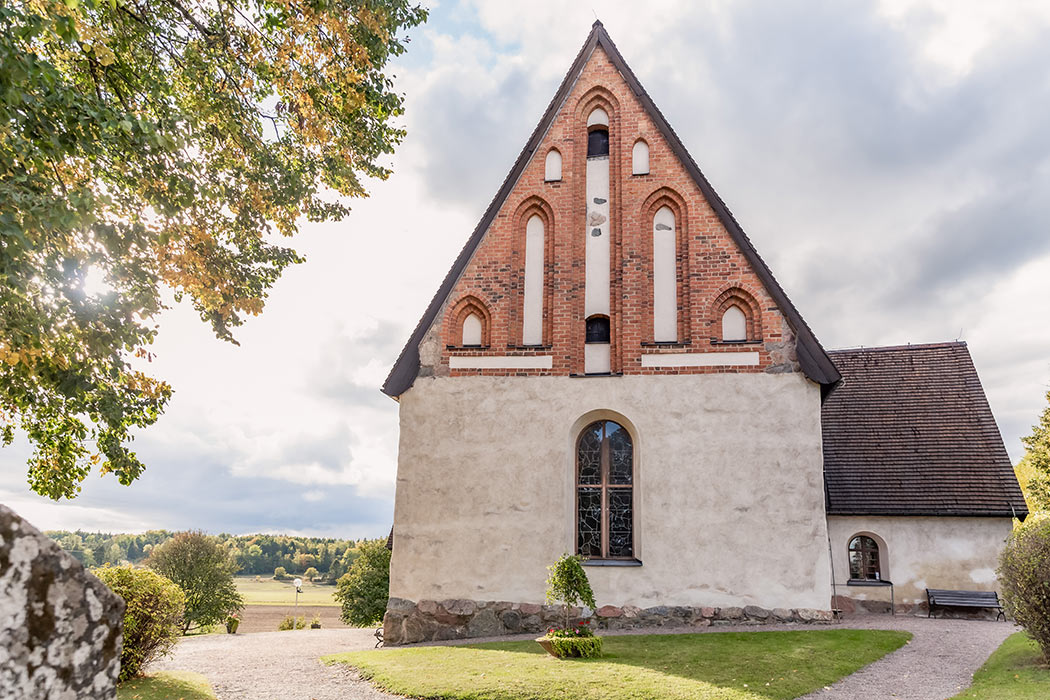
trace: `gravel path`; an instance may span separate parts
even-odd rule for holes
[[[373,630],[350,628],[226,635],[220,634],[183,638],[172,655],[151,665],[149,671],[186,670],[203,674],[212,684],[220,700],[393,700],[395,696],[377,691],[368,683],[357,679],[353,670],[341,665],[327,666],[319,661],[321,655],[374,648]]]
[[[181,640],[172,656],[151,665],[150,670],[187,670],[201,673],[211,681],[220,700],[396,700],[396,696],[377,691],[367,683],[357,679],[353,671],[340,665],[329,667],[319,662],[320,655],[373,648],[372,630],[350,629],[326,629],[192,637]],[[803,700],[853,700],[864,697],[910,700],[945,700],[969,685],[973,673],[1015,628],[1012,624],[979,620],[950,620],[895,616],[873,615],[851,618],[833,627],[867,629],[893,629],[911,631],[915,637],[904,647],[826,689],[804,696]],[[665,629],[661,633],[712,633],[741,630],[822,629],[797,625],[766,625],[762,626]],[[652,634],[654,630],[632,630],[623,634]],[[528,639],[535,635],[520,635],[499,640]],[[471,639],[468,644],[491,640]]]
[[[801,700],[853,700],[857,698],[896,698],[900,700],[943,700],[957,694],[971,684],[973,674],[1006,638],[1018,629],[1012,623],[974,620],[928,619],[901,615],[853,618],[843,623],[843,627],[877,629],[897,629],[912,632],[914,636],[905,646],[827,688],[805,696]]]

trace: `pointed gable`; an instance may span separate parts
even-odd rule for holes
[[[736,348],[718,345],[712,326],[720,324],[722,311],[737,303],[749,308],[747,332],[754,343],[756,362],[755,371],[783,371],[776,361],[790,359],[810,379],[829,390],[841,379],[837,369],[746,236],[623,59],[600,22],[596,24],[528,142],[426,310],[382,388],[394,398],[410,388],[421,370],[420,347],[432,333],[445,372],[450,371],[450,356],[513,355],[515,373],[582,373],[583,363],[583,261],[587,211],[582,186],[588,134],[572,128],[597,110],[613,114],[613,204],[618,206],[612,226],[612,267],[623,274],[615,283],[616,297],[609,312],[620,342],[614,343],[614,365],[623,372],[654,373],[645,362],[657,353],[701,349],[728,352]],[[653,301],[637,306],[651,291],[655,246],[648,227],[665,209],[678,216],[679,249],[669,262],[678,269],[678,342],[657,342],[652,319],[639,327],[640,315],[653,314]],[[526,257],[537,258],[536,250],[526,251],[525,223],[539,218],[546,236],[541,256],[547,274],[540,293],[544,303],[542,342],[525,346],[520,331]],[[467,344],[458,324],[468,322],[479,342]],[[639,173],[638,152],[655,165]],[[556,161],[558,180],[552,177],[551,161]],[[477,361],[469,365],[479,371],[486,363]],[[666,182],[685,182],[681,187],[666,186]]]

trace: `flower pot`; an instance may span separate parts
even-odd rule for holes
[[[239,625],[239,620],[235,619],[227,620],[226,627],[228,634],[235,634],[237,629]]]
[[[321,624],[319,623],[311,623],[311,629],[319,629],[321,628]]]
[[[556,658],[561,658],[555,651],[553,646],[549,640],[544,637],[542,637],[535,640],[547,653]]]

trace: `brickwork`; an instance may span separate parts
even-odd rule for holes
[[[609,114],[610,155],[612,372],[627,374],[666,374],[730,372],[798,371],[792,333],[782,314],[696,184],[600,45],[596,48],[562,108],[456,284],[431,332],[442,352],[423,373],[445,375],[582,374],[584,370],[584,304],[586,223],[585,180],[588,115],[599,106]],[[676,218],[678,313],[679,342],[653,344],[653,216],[663,205],[671,208]],[[545,222],[544,342],[540,347],[521,346],[525,228],[528,218],[538,213]],[[645,353],[742,351],[758,351],[758,366],[643,368],[641,358]],[[448,369],[449,356],[456,355],[553,355],[552,370]],[[483,348],[460,348],[463,299],[485,305],[487,342]],[[748,339],[743,343],[721,343],[721,313],[734,298],[748,317]],[[632,148],[640,137],[650,145],[650,174],[632,175]],[[561,181],[544,182],[545,156],[554,147],[563,157]]]

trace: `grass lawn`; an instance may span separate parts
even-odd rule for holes
[[[204,676],[195,673],[174,671],[176,672],[161,672],[127,681],[119,685],[117,691],[117,700],[216,700],[210,685]]]
[[[383,690],[412,697],[475,700],[586,698],[590,700],[633,699],[761,700],[794,698],[836,681],[907,643],[911,633],[890,631],[822,630],[660,635],[606,636],[603,659],[559,660],[549,656],[533,641],[490,643],[466,646],[398,648],[324,656],[324,662],[350,664]]]
[[[235,576],[235,584],[247,605],[294,605],[296,596],[292,580],[278,581],[271,578],[262,578],[257,582],[254,576]],[[299,596],[299,605],[327,606],[339,606],[333,596],[337,586],[320,585],[304,582],[302,588],[303,592]]]
[[[1044,700],[1050,696],[1050,671],[1045,664],[1036,644],[1023,633],[1017,633],[1010,636],[975,674],[972,686],[951,700],[978,698],[982,700]]]

